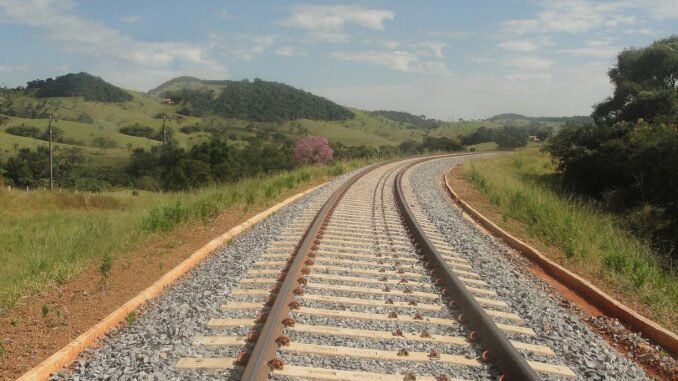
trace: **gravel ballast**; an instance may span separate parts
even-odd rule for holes
[[[263,253],[279,252],[271,243],[277,240],[287,242],[302,234],[294,226],[306,224],[329,196],[352,173],[343,176],[283,209],[217,251],[155,299],[146,304],[138,314],[136,321],[109,334],[96,349],[87,349],[71,368],[52,376],[52,380],[175,380],[239,379],[239,372],[227,370],[178,370],[175,365],[180,358],[236,357],[246,346],[207,347],[191,345],[197,336],[246,336],[251,326],[224,328],[208,327],[211,318],[256,318],[258,310],[220,309],[221,305],[239,301],[264,301],[267,295],[232,295],[234,289],[269,289],[273,283],[239,283],[243,278],[269,278],[272,282],[278,275],[257,275],[257,269],[275,270],[275,266],[253,265]],[[492,298],[506,302],[509,306],[494,309],[518,314],[523,320],[519,325],[533,329],[538,336],[507,335],[520,341],[548,346],[556,352],[556,357],[544,357],[529,353],[524,354],[530,360],[568,366],[583,380],[649,380],[636,365],[621,356],[560,303],[545,283],[518,267],[527,262],[506,259],[511,250],[477,229],[449,200],[440,183],[441,176],[450,168],[467,158],[447,158],[434,160],[413,167],[404,175],[405,195],[419,217],[435,227],[436,246],[443,245],[458,253],[488,285],[483,287],[498,293]],[[354,270],[374,270],[381,267],[374,261],[384,261],[384,269],[393,272],[400,268],[418,277],[412,280],[423,284],[411,287],[412,291],[438,292],[437,287],[425,284],[430,281],[421,263],[400,261],[392,256],[415,258],[413,249],[403,238],[404,230],[394,225],[397,217],[392,190],[396,170],[402,164],[389,164],[364,177],[347,193],[346,198],[354,200],[355,206],[346,205],[336,209],[337,223],[329,223],[325,239],[336,233],[336,238],[347,243],[321,243],[316,264],[329,270],[314,270],[309,276],[309,294],[384,301],[383,294],[366,294],[358,296],[350,291],[329,290],[343,281],[317,275],[360,277],[373,280],[382,277],[354,273],[324,260],[329,258],[366,262],[362,265],[351,265]],[[435,361],[420,363],[325,356],[286,352],[282,349],[279,354],[288,364],[383,373],[445,374],[449,372],[462,379],[493,380],[497,375],[496,368],[485,364],[474,369],[447,365]],[[304,307],[385,314],[394,311],[403,316],[412,315],[413,311],[402,307],[341,305],[340,303],[302,300],[302,309],[291,314],[299,324],[391,331],[421,332],[425,323],[344,319],[303,313]],[[366,341],[360,338],[289,331],[293,342],[363,348],[381,347],[385,350],[394,350],[404,345],[413,350],[425,351],[430,348],[475,359],[482,350],[478,345],[457,346],[437,344],[433,346],[420,342]],[[468,333],[463,325],[447,326],[426,324],[426,330],[435,335],[464,336]],[[397,302],[413,301],[429,304],[447,304],[447,298],[433,299],[395,294],[391,298]],[[438,311],[422,311],[422,315],[453,320],[458,312],[444,308]],[[384,255],[374,259],[332,255],[332,253]],[[353,280],[352,287],[382,287],[378,284]],[[353,219],[356,207],[363,213],[365,218]],[[352,220],[357,223],[345,231],[342,226]],[[391,285],[394,293],[405,285]],[[562,379],[549,374],[544,380]],[[364,209],[375,202],[380,208]],[[359,243],[348,243],[354,237]],[[497,318],[496,322],[511,323]],[[287,379],[276,375],[273,379]],[[274,262],[280,259],[261,260]]]
[[[98,348],[85,350],[71,367],[53,375],[50,380],[174,380],[229,379],[230,371],[196,371],[176,370],[175,365],[181,357],[235,357],[242,348],[209,348],[192,346],[195,337],[219,334],[238,336],[247,335],[248,327],[215,330],[207,326],[208,319],[228,316],[226,312],[220,310],[220,305],[229,301],[231,291],[238,287],[239,282],[269,245],[286,228],[310,212],[309,205],[313,205],[316,211],[340,184],[353,174],[349,172],[281,210],[228,244],[219,248],[195,268],[155,299],[148,302],[137,314],[136,322],[123,326],[105,337]]]
[[[508,303],[511,310],[523,318],[525,326],[532,328],[537,334],[534,342],[549,346],[556,353],[558,360],[575,371],[581,380],[650,380],[635,363],[621,356],[599,336],[591,331],[578,317],[559,305],[561,301],[546,291],[549,287],[542,281],[516,266],[523,262],[512,263],[506,258],[511,249],[480,231],[466,219],[458,208],[452,205],[442,186],[441,176],[453,166],[462,162],[465,158],[446,158],[419,164],[408,171],[404,179],[411,191],[410,197],[416,201],[416,205],[452,247],[471,263],[474,268],[497,294],[499,299]]]

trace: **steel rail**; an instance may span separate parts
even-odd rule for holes
[[[249,356],[241,377],[241,381],[261,381],[268,380],[270,369],[270,361],[275,358],[277,348],[276,339],[283,334],[284,327],[284,320],[288,317],[290,310],[290,305],[294,300],[294,290],[304,285],[298,281],[303,275],[302,270],[306,267],[306,263],[310,258],[309,254],[316,243],[318,233],[349,188],[362,177],[373,170],[390,162],[391,161],[371,165],[354,175],[338,188],[326,202],[316,216],[304,235],[303,239],[298,246],[291,262],[286,269],[286,275],[278,291],[272,306],[268,312],[268,316],[260,331],[254,347]]]
[[[285,327],[284,322],[291,310],[290,304],[295,300],[294,290],[305,287],[303,283],[298,281],[304,276],[302,270],[307,267],[307,262],[310,258],[309,254],[317,243],[318,234],[344,195],[352,185],[365,175],[378,167],[398,161],[400,159],[396,159],[371,165],[354,175],[338,188],[322,207],[307,230],[284,271],[284,277],[276,293],[275,299],[267,313],[267,317],[258,333],[254,347],[245,360],[244,368],[240,381],[261,381],[268,380],[269,374],[272,369],[271,362],[275,360],[278,346],[276,341],[283,333]],[[416,161],[416,163],[441,157],[475,155],[478,153],[463,153],[459,154],[445,154],[426,157]]]
[[[394,192],[396,203],[410,234],[414,244],[427,267],[436,279],[436,283],[444,288],[444,294],[451,296],[455,305],[462,313],[460,320],[472,331],[477,332],[477,339],[486,350],[485,354],[503,373],[502,380],[521,381],[536,381],[541,379],[528,363],[519,351],[514,347],[451,269],[433,245],[417,222],[408,203],[405,199],[402,184],[402,176],[409,168],[426,160],[422,159],[408,164],[399,171],[394,182]]]

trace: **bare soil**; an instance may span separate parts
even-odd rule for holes
[[[171,269],[214,238],[269,207],[261,205],[247,210],[236,208],[221,214],[206,225],[201,222],[190,223],[165,234],[152,236],[132,251],[115,255],[109,277],[104,278],[99,269],[99,263],[94,263],[63,284],[50,286],[43,293],[22,299],[15,308],[0,317],[0,380],[14,380],[64,346],[123,304],[153,283]],[[319,179],[301,188],[282,192],[277,200],[270,200],[272,204],[324,182],[327,179]]]
[[[562,299],[560,305],[575,313],[594,331],[598,333],[622,355],[637,363],[651,376],[658,380],[674,381],[678,379],[678,360],[663,352],[659,346],[646,344],[617,320],[604,314],[601,310],[584,299],[568,287],[544,272],[542,268],[531,262],[524,266],[525,260],[521,258],[509,258],[509,260],[522,263],[518,267],[543,280],[552,287],[553,294]],[[540,251],[571,271],[582,276],[582,272],[559,259],[566,258],[561,249],[545,244],[529,235],[527,224],[506,216],[490,202],[489,198],[481,192],[468,180],[464,177],[461,166],[455,166],[450,171],[448,176],[449,184],[458,196],[490,220],[512,235]],[[594,284],[623,302],[632,308],[640,307],[638,312],[643,313],[643,308],[635,303],[626,303],[633,298],[617,293],[611,293],[605,286],[594,280]],[[486,229],[486,233],[492,235]]]

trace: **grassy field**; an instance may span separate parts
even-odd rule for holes
[[[176,115],[174,106],[162,105],[159,98],[136,92],[130,92],[134,97],[130,102],[116,103],[89,102],[80,97],[38,99],[22,95],[12,95],[12,101],[17,109],[34,110],[53,114],[57,120],[54,125],[63,131],[64,137],[81,143],[77,145],[57,144],[58,149],[77,147],[82,150],[88,165],[99,166],[123,166],[132,148],[149,148],[160,143],[154,140],[122,134],[119,128],[138,124],[160,130],[163,121],[157,118],[158,114]],[[279,131],[293,140],[300,138],[305,130],[308,134],[324,136],[332,143],[341,143],[346,145],[378,147],[382,145],[396,146],[408,139],[420,141],[426,133],[434,137],[453,137],[474,132],[479,126],[496,127],[501,125],[490,121],[472,121],[444,122],[440,127],[429,131],[408,127],[392,120],[357,109],[352,109],[356,118],[342,121],[321,121],[304,119],[282,122],[253,122],[212,117],[203,118],[182,116],[179,120],[167,120],[166,125],[173,133],[173,137],[181,147],[187,148],[208,140],[211,134],[204,132],[185,134],[180,132],[180,127],[198,124],[205,126],[213,124],[225,127],[227,136],[235,136],[238,141],[257,134],[250,129]],[[0,159],[4,160],[16,154],[17,149],[27,147],[34,148],[39,145],[47,145],[44,141],[27,137],[14,136],[6,132],[9,127],[23,125],[45,130],[48,124],[48,119],[31,119],[15,117],[9,117],[0,123]],[[111,138],[117,143],[117,147],[104,149],[95,146],[94,139],[102,137]],[[84,113],[92,119],[92,124],[73,121]]]
[[[127,191],[93,194],[65,192],[19,191],[0,191],[0,263],[0,311],[12,306],[21,296],[38,292],[50,284],[64,282],[86,266],[100,261],[103,272],[106,265],[147,238],[159,235],[169,235],[173,228],[190,221],[207,222],[221,213],[271,205],[282,197],[281,193],[299,190],[314,182],[320,181],[366,164],[360,160],[325,166],[311,166],[271,176],[245,180],[237,183],[211,187],[192,192],[174,193],[158,193],[140,192],[137,196]]]
[[[24,96],[14,96],[13,103],[37,108],[45,112],[53,113],[57,120],[53,125],[62,130],[65,138],[80,142],[80,145],[58,144],[60,148],[78,147],[83,153],[88,163],[97,166],[123,165],[132,148],[149,148],[160,143],[154,140],[126,135],[119,132],[121,127],[137,124],[154,128],[159,132],[163,121],[154,117],[160,112],[175,115],[175,110],[170,106],[161,105],[158,99],[135,93],[133,101],[116,104],[88,102],[81,98],[50,98],[44,101]],[[179,132],[182,126],[218,124],[226,127],[226,134],[241,139],[257,134],[246,127],[252,125],[257,129],[270,129],[281,132],[294,140],[303,136],[298,128],[302,126],[309,134],[325,136],[332,143],[340,142],[347,145],[364,145],[375,147],[382,145],[397,145],[407,139],[421,140],[424,132],[420,130],[408,129],[384,118],[372,116],[360,110],[353,110],[357,116],[353,119],[342,121],[331,121],[299,120],[279,123],[263,122],[252,122],[241,120],[229,120],[216,117],[203,118],[191,117],[181,117],[179,121],[169,120],[165,126],[173,132],[173,137],[180,146],[187,148],[208,140],[210,135],[205,132],[186,134]],[[6,132],[9,127],[22,125],[36,127],[44,131],[48,125],[48,119],[31,119],[15,117],[8,117],[0,126],[0,159],[6,159],[16,154],[17,149],[27,147],[34,148],[39,145],[47,145],[44,141],[27,137],[14,136]],[[100,137],[112,138],[118,147],[105,149],[94,146],[93,140]],[[93,119],[92,123],[70,121],[78,117],[79,113],[85,113]]]
[[[526,223],[528,234],[548,247],[555,247],[561,255],[555,259],[623,299],[646,307],[651,317],[673,329],[678,326],[678,276],[674,271],[663,269],[648,244],[637,239],[626,230],[615,216],[603,212],[592,202],[575,198],[562,191],[554,166],[548,155],[533,148],[510,155],[503,155],[488,159],[470,161],[463,166],[464,175],[474,184],[505,217]]]

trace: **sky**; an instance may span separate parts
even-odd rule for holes
[[[646,46],[657,40],[678,33],[678,0],[658,0],[430,1],[420,0],[334,2],[177,0],[0,0],[0,83],[11,87],[22,86],[29,80],[85,71],[128,89],[147,91],[178,75],[190,75],[205,79],[261,79],[282,82],[324,96],[343,105],[369,110],[384,109],[405,111],[445,120],[484,118],[507,111],[533,116],[589,115],[593,105],[613,92],[607,74],[621,49]]]

